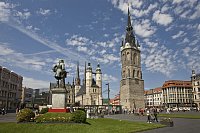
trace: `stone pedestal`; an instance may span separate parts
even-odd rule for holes
[[[52,90],[51,88],[52,94],[52,108],[49,109],[49,112],[67,112],[66,107],[66,89],[62,88],[53,88]]]

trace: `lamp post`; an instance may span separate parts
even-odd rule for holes
[[[108,86],[108,115],[109,113],[109,106],[110,102],[109,104],[110,100],[109,95],[110,92],[109,83],[105,84]]]
[[[153,108],[154,106],[154,94],[153,89],[151,89],[152,91],[152,96]]]

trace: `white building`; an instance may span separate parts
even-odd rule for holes
[[[162,92],[162,87],[158,87],[158,88],[147,90],[146,89],[144,96],[145,94],[145,106],[148,107],[155,107],[159,108],[162,107],[162,101],[163,97]]]
[[[192,86],[191,81],[172,80],[168,80],[170,81],[165,81],[165,82],[162,87],[163,101],[162,101],[164,106],[167,107],[190,107],[192,103],[193,99],[192,94]]]
[[[198,74],[195,73],[195,70],[192,70],[192,77],[191,78],[193,91],[191,92],[193,92],[193,96],[194,102],[199,109],[200,107],[200,73]]]
[[[99,64],[98,64],[95,72],[92,71],[92,68],[90,63],[88,63],[87,69],[85,65],[85,78],[82,85],[80,83],[79,70],[79,66],[77,66],[77,74],[75,86],[75,103],[79,103],[81,105],[102,105],[102,74],[101,69]]]

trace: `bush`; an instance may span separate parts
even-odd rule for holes
[[[41,109],[40,114],[44,114],[48,112],[48,108],[42,108],[42,111]]]
[[[33,120],[35,116],[35,115],[33,111],[30,109],[26,108],[21,110],[20,109],[20,113],[19,111],[17,115],[16,119],[17,117],[17,122],[30,122],[32,118]]]
[[[75,110],[77,111],[73,112],[72,117],[72,121],[76,123],[86,123],[86,113],[84,111],[80,110]]]

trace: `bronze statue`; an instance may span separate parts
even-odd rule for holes
[[[65,88],[65,79],[67,76],[67,72],[65,71],[65,67],[64,60],[60,59],[62,60],[58,60],[60,61],[55,65],[54,64],[53,71],[54,73],[55,71],[55,76],[54,76],[57,80],[57,87],[59,88],[60,87]]]

